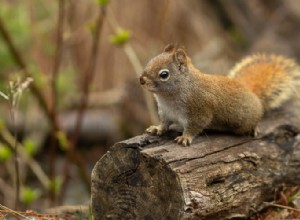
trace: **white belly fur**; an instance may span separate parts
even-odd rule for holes
[[[168,102],[169,101],[165,99],[160,97],[160,96],[155,95],[156,100],[158,105],[159,113],[160,117],[166,119],[171,122],[172,122],[181,127],[185,127],[186,123],[187,123],[185,119],[186,118],[186,114],[184,112],[182,108],[179,107],[183,104],[178,105],[174,104],[177,102],[174,100],[172,100],[172,103]]]

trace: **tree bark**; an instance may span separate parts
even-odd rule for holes
[[[299,131],[300,123],[299,104],[290,102],[287,106],[268,115],[260,124],[261,134],[256,138],[244,136],[235,136],[228,134],[207,132],[197,137],[191,146],[185,147],[176,144],[173,140],[179,133],[169,132],[162,137],[152,136],[145,134],[115,144],[96,164],[92,173],[92,211],[95,219],[217,219],[245,218],[267,206],[264,202],[274,199],[276,188],[283,185],[300,185],[300,138]]]

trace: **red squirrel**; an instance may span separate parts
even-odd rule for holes
[[[187,146],[191,144],[194,137],[205,129],[210,129],[222,131],[231,131],[237,134],[251,134],[255,135],[257,131],[257,126],[265,112],[272,109],[280,107],[284,102],[299,94],[300,86],[300,67],[291,59],[276,55],[269,55],[261,54],[249,56],[244,59],[235,66],[227,76],[206,74],[195,68],[190,59],[183,48],[177,48],[171,44],[165,47],[163,52],[149,61],[140,77],[140,84],[146,89],[153,93],[157,103],[161,124],[157,126],[150,126],[146,131],[152,134],[161,135],[169,129],[170,125],[175,124],[179,126],[183,129],[183,134],[174,139],[180,144]]]

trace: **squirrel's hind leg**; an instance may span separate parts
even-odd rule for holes
[[[175,141],[179,144],[181,144],[185,146],[188,146],[192,143],[193,137],[189,135],[185,134],[182,135],[177,137],[176,136]]]
[[[260,131],[257,125],[256,127],[249,131],[250,130],[246,131],[244,129],[242,130],[235,130],[234,133],[238,135],[249,135],[253,137],[258,137],[260,135]]]

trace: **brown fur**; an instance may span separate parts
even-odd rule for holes
[[[282,56],[274,55],[257,54],[248,57],[243,60],[234,67],[229,74],[229,77],[234,78],[255,93],[262,101],[265,110],[273,109],[281,106],[282,104],[293,96],[299,96],[300,78],[300,68],[293,60],[286,58]]]
[[[281,81],[288,78],[285,66],[279,63],[274,64],[272,59],[268,62],[248,61],[243,65],[236,68],[233,78],[217,75],[212,75],[204,74],[194,67],[189,58],[183,49],[177,49],[168,45],[163,53],[153,58],[146,66],[144,72],[140,78],[141,84],[147,89],[154,93],[158,106],[160,118],[162,123],[158,126],[152,126],[146,130],[151,133],[160,135],[168,129],[171,124],[176,124],[183,128],[183,135],[176,138],[177,142],[186,146],[190,144],[194,137],[204,129],[209,128],[224,131],[230,131],[240,134],[255,133],[257,125],[261,118],[269,102],[273,104],[272,95],[275,96],[273,87],[277,88]],[[160,71],[165,71],[169,72],[169,78],[161,78]],[[287,82],[283,84],[287,87]]]

